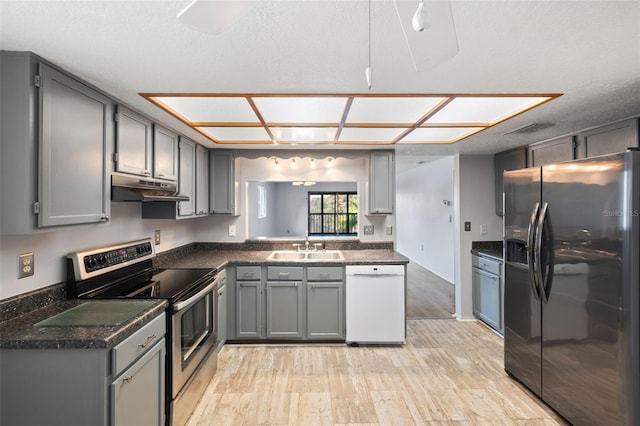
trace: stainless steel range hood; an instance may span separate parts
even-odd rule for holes
[[[142,201],[146,202],[153,201],[189,201],[189,197],[179,193],[175,182],[169,182],[151,178],[133,176],[117,174],[112,174],[112,180],[111,199],[114,201]]]

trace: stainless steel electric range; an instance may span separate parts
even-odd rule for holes
[[[69,254],[67,258],[67,298],[160,298],[169,301],[167,316],[166,404],[167,425],[180,425],[186,422],[215,371],[217,362],[217,331],[216,316],[218,279],[216,269],[153,269],[154,247],[151,238],[91,249]]]

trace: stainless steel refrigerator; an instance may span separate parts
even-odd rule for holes
[[[504,206],[505,246],[504,354],[505,370],[533,392],[572,424],[640,425],[639,357],[640,285],[639,275],[640,255],[640,151],[630,150],[624,153],[507,172],[504,177]]]

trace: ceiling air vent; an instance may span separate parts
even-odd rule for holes
[[[527,134],[537,132],[541,130],[555,125],[555,123],[530,123],[521,127],[508,132],[503,135],[516,134]]]

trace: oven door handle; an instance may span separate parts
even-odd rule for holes
[[[189,307],[194,304],[200,299],[207,293],[211,292],[215,288],[217,284],[217,280],[214,280],[213,282],[193,296],[188,299],[174,304],[173,307],[173,312],[176,313]]]

